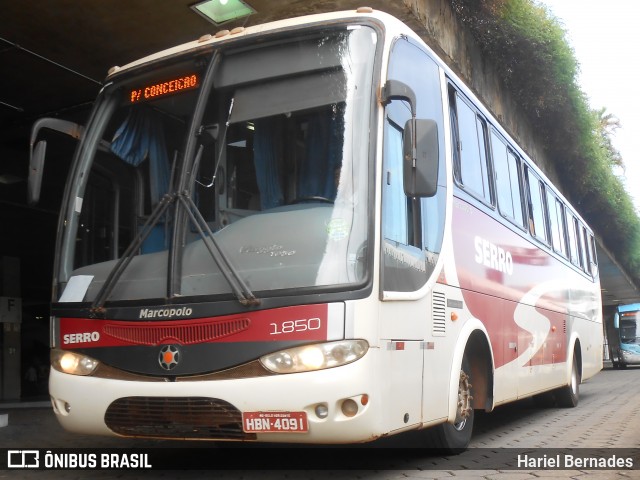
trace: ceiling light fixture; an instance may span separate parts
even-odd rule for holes
[[[252,7],[242,0],[206,0],[190,5],[190,8],[203,17],[217,25],[220,25],[227,22],[253,14],[255,11]]]

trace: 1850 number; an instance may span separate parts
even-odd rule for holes
[[[302,319],[286,321],[279,323],[270,323],[271,330],[270,335],[277,335],[317,330],[321,329],[321,322],[320,318],[311,318],[307,319]]]

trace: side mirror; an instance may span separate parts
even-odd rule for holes
[[[83,127],[75,123],[64,120],[53,118],[43,118],[36,121],[32,128],[30,140],[30,154],[28,184],[28,204],[32,206],[38,203],[40,195],[46,151],[46,141],[42,140],[34,143],[41,129],[48,128],[68,135],[78,140],[83,133]]]
[[[437,189],[439,166],[439,148],[437,123],[433,120],[419,119],[414,119],[406,121],[403,137],[404,150],[403,155],[403,179],[405,194],[410,197],[433,197],[436,193]]]
[[[403,139],[404,148],[403,175],[405,194],[410,197],[431,197],[436,194],[437,188],[439,165],[439,150],[437,124],[434,120],[416,119],[417,102],[415,93],[409,85],[397,80],[389,79],[381,90],[381,100],[384,105],[393,100],[405,100],[410,104],[412,119],[405,124]]]

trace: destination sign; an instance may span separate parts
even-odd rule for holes
[[[129,95],[130,103],[136,103],[159,98],[180,92],[197,88],[199,85],[199,76],[196,74],[190,74],[165,81],[151,84],[131,90]]]

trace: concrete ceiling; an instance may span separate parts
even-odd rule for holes
[[[22,2],[5,2],[0,17],[0,132],[0,205],[3,212],[2,221],[20,221],[26,208],[24,180],[27,174],[28,136],[32,122],[43,116],[55,116],[82,121],[98,91],[109,68],[115,65],[122,65],[153,52],[198,38],[202,35],[241,25],[251,25],[294,15],[355,8],[362,4],[348,0],[247,0],[258,13],[220,27],[208,22],[190,9],[193,0],[113,0],[105,1],[47,0]],[[604,305],[640,301],[640,293],[611,254],[601,247],[599,253]],[[365,2],[367,6],[382,9],[399,17],[418,31],[420,26],[402,0],[377,0]]]
[[[613,306],[622,305],[640,302],[640,291],[630,278],[623,266],[619,264],[612,253],[598,241],[597,247],[598,251],[599,270],[601,279],[602,301],[604,306]]]
[[[197,39],[203,35],[243,25],[247,26],[292,16],[338,10],[355,9],[363,4],[352,0],[252,0],[248,2],[256,11],[254,15],[218,26],[209,22],[189,8],[197,0],[111,0],[107,1],[43,0],[23,2],[4,2],[0,22],[0,148],[13,150],[13,155],[4,155],[0,172],[0,182],[5,178],[24,177],[26,165],[25,139],[33,122],[43,116],[73,117],[79,113],[86,115],[86,111],[98,92],[109,68],[115,65],[122,65],[157,51]],[[401,0],[373,0],[366,5],[382,9],[397,16],[417,29],[419,25]]]

